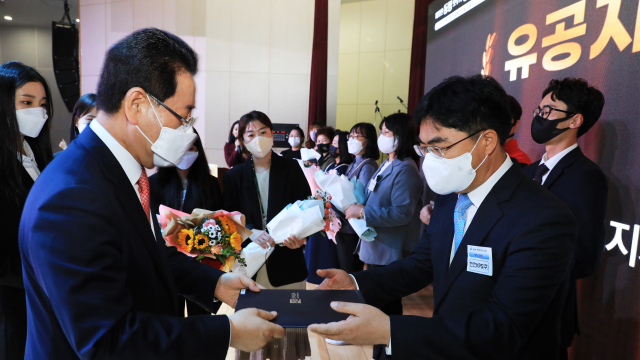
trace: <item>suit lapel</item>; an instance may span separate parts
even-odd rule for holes
[[[503,213],[499,206],[500,203],[509,199],[514,190],[517,185],[525,176],[520,167],[514,164],[493,187],[478,209],[457,250],[451,263],[437,292],[434,291],[434,303],[439,304],[459,276],[466,270],[467,260],[467,245],[476,246],[481,246],[484,242],[491,231],[502,217]],[[442,240],[443,244],[448,244],[449,251],[442,250],[435,256],[449,255],[453,238],[453,230],[448,240]],[[455,206],[455,202],[452,208],[447,209],[448,215],[451,219],[451,226],[453,226],[453,213]],[[447,266],[450,257],[446,256],[446,260]]]
[[[440,288],[441,288],[446,274],[449,268],[450,253],[454,236],[453,210],[454,212],[457,196],[455,195],[449,195],[443,205],[437,204],[437,211],[442,211],[443,217],[439,217],[432,226],[439,226],[432,232],[431,239],[431,258],[433,266],[433,270],[434,296],[437,298],[442,296],[436,296],[441,293]],[[439,304],[436,300],[434,304]]]
[[[269,201],[267,213],[267,217],[268,221],[274,218],[287,204],[282,204],[283,193],[282,191],[288,175],[285,170],[283,164],[284,159],[272,152],[272,160],[269,177],[269,193],[268,197]]]
[[[390,175],[393,171],[394,170],[390,169],[389,168],[388,172],[386,168],[383,175],[380,175],[380,172],[383,170],[384,162],[376,171],[372,177],[371,180],[375,179],[379,176],[380,176],[376,183],[376,187],[378,187],[380,183]],[[369,184],[364,184],[366,187],[366,197],[365,204],[368,199],[372,191],[369,190]],[[394,167],[399,164],[400,160],[394,159],[391,164],[388,165],[387,168],[392,167]]]
[[[137,237],[130,239],[133,241],[141,241],[148,252],[153,262],[157,272],[165,284],[175,304],[175,289],[173,285],[172,278],[167,260],[165,259],[166,255],[160,252],[159,245],[155,239],[149,223],[143,209],[140,201],[123,168],[108,148],[90,128],[87,128],[89,135],[82,137],[89,146],[87,146],[88,150],[94,153],[108,177],[113,181],[115,187],[117,187],[117,199],[121,206],[130,224],[136,229]]]
[[[549,175],[543,184],[545,188],[549,189],[553,184],[560,176],[563,172],[565,168],[580,158],[585,156],[584,155],[579,147],[577,147],[571,151],[567,154],[554,166]]]

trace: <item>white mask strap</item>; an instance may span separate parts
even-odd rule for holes
[[[161,122],[160,123],[159,117],[150,99],[148,94],[146,94],[148,100],[155,115],[157,120],[159,123],[162,128],[163,126]]]
[[[478,144],[480,139],[481,139],[484,133],[483,131],[480,136],[470,153],[471,155],[472,153]],[[488,157],[488,154],[483,160],[479,166],[474,169],[474,172],[485,162]]]

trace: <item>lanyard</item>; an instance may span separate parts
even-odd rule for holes
[[[257,174],[255,170],[254,162],[252,156],[251,161],[251,163],[254,174],[254,180],[255,182],[258,195],[259,202],[261,214],[261,218],[263,227],[263,230],[268,232],[266,225],[266,212],[263,205],[262,200],[259,184],[257,178]],[[271,158],[270,160],[270,164],[269,169],[271,165]]]

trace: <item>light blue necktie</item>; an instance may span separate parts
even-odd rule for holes
[[[454,240],[455,246],[454,255],[457,250],[463,238],[466,220],[466,212],[469,207],[473,204],[469,198],[467,194],[460,194],[457,201],[454,212]]]

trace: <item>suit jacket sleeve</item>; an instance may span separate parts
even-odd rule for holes
[[[506,259],[498,276],[492,294],[493,299],[485,306],[469,311],[450,316],[436,316],[429,318],[410,316],[390,316],[391,339],[393,346],[393,356],[402,359],[483,359],[504,358],[516,351],[524,345],[546,311],[551,302],[568,276],[575,242],[575,222],[568,213],[557,211],[550,211],[544,214],[544,218],[532,224],[516,239],[511,243]],[[387,285],[397,280],[382,272],[381,280],[376,283]],[[394,275],[410,273],[406,270],[402,272],[395,271]]]
[[[565,200],[578,222],[578,234],[575,253],[575,262],[571,272],[571,279],[580,279],[592,275],[598,268],[604,249],[606,232],[605,221],[607,202],[608,185],[605,176],[598,170],[575,177],[571,185],[564,188],[568,193],[559,195],[567,200]]]
[[[100,193],[87,187],[73,186],[62,190],[52,196],[30,215],[29,228],[21,228],[21,249],[23,257],[32,265],[33,276],[42,284],[63,331],[79,358],[140,359],[141,354],[148,358],[183,359],[186,352],[192,359],[225,359],[230,336],[230,325],[227,316],[200,316],[184,318],[167,315],[132,311],[132,295],[126,290],[127,272],[124,265],[121,243],[129,234],[119,233],[117,225],[109,214],[115,211]],[[177,266],[174,261],[173,268],[180,270],[179,278],[192,269],[201,281],[213,280],[211,272],[194,264]],[[213,289],[208,287],[206,295],[212,294]],[[198,299],[204,294],[196,294]]]
[[[395,262],[382,268],[375,268],[353,274],[357,282],[366,303],[378,307],[380,307],[392,301],[419,291],[431,283],[433,279],[433,274],[431,258],[431,235],[428,228],[423,233],[419,244],[411,256]],[[393,350],[395,355],[396,344],[394,340]]]
[[[402,166],[399,170],[397,175],[392,179],[387,179],[394,181],[391,191],[391,199],[392,205],[388,207],[374,207],[365,205],[365,218],[368,227],[395,227],[408,224],[411,220],[417,204],[421,197],[419,195],[422,191],[422,183],[418,173],[411,166]],[[369,196],[376,196],[374,193]]]

